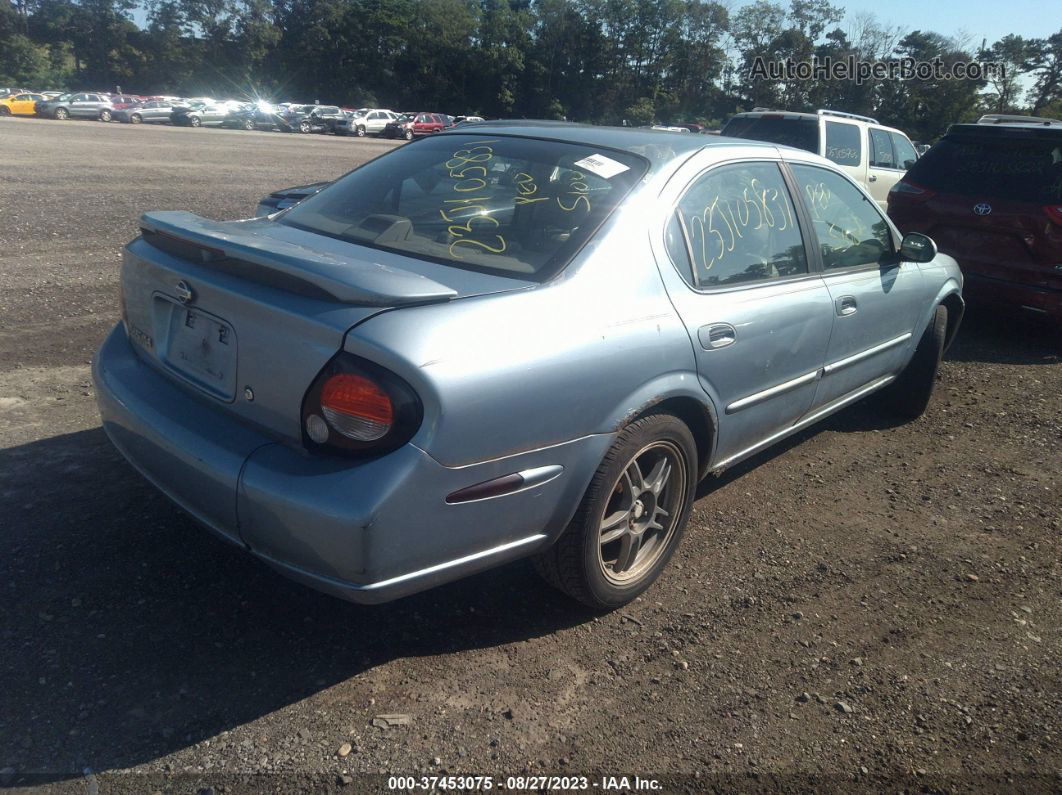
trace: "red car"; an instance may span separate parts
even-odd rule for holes
[[[413,136],[420,136],[427,135],[439,132],[451,125],[443,114],[427,112],[419,112],[413,117],[412,128]]]
[[[965,277],[963,293],[969,300],[1018,310],[1062,325],[1062,121],[1025,117],[985,116],[976,124],[952,124],[944,138],[922,156],[888,194],[888,214],[903,233],[919,232],[930,236],[942,252],[955,258]]]
[[[404,113],[396,120],[388,123],[381,134],[388,138],[404,138],[411,141],[414,137],[429,135],[454,126],[453,118],[443,114],[428,112],[419,112],[415,113]]]

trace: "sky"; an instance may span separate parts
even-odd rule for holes
[[[967,34],[973,47],[980,47],[982,39],[987,39],[988,46],[1011,32],[1026,38],[1044,38],[1062,29],[1062,2],[1056,0],[926,0],[833,0],[833,4],[846,8],[849,23],[853,16],[862,13],[872,13],[883,23],[892,26],[898,25],[910,30],[928,30],[951,36]]]

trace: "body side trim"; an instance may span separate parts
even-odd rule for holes
[[[821,368],[816,370],[735,401],[726,406],[725,413],[731,414],[792,390],[818,379],[822,373]]]
[[[899,336],[852,355],[829,364],[825,365],[823,369],[823,374],[827,375],[857,363],[886,350],[901,344],[912,338],[912,332],[907,332]]]
[[[771,435],[750,447],[715,464],[711,471],[716,473],[794,433],[801,430],[834,412],[895,380],[895,376],[889,375],[876,380],[865,386],[819,409],[793,425]]]

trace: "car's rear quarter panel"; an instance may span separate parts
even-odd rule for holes
[[[446,466],[459,466],[571,440],[582,436],[613,432],[621,421],[650,399],[645,386],[658,399],[682,389],[705,399],[696,382],[696,369],[690,339],[667,297],[650,250],[644,224],[633,207],[618,213],[559,278],[532,289],[383,313],[348,333],[345,349],[382,363],[410,381],[425,404],[425,422],[413,441]]]

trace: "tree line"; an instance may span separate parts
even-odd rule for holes
[[[866,14],[843,26],[844,10],[824,0],[757,1],[733,8],[713,0],[145,0],[0,0],[0,84],[46,89],[122,90],[143,94],[263,98],[359,106],[383,106],[501,117],[557,118],[602,123],[702,122],[715,127],[735,112],[759,106],[804,111],[826,107],[874,116],[920,140],[933,140],[953,121],[972,119],[982,112],[1018,112],[1062,116],[1062,31],[1032,40],[1009,34],[993,44],[975,44],[929,31],[900,29]],[[756,56],[769,60],[859,59],[868,61],[908,57],[925,62],[940,57],[948,67],[959,61],[989,60],[1007,63],[1006,75],[988,80],[767,81],[750,76]],[[133,22],[137,10],[145,26]]]

